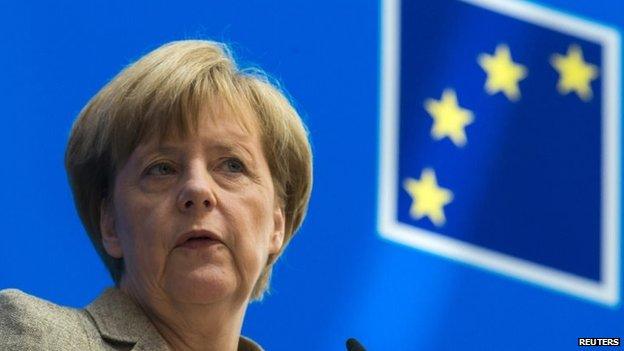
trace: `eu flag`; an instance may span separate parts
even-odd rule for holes
[[[380,232],[389,239],[521,279],[608,304],[616,303],[619,295],[619,183],[620,133],[619,114],[619,35],[609,28],[527,3],[507,0],[431,1],[386,1],[384,7],[382,117],[380,164]]]

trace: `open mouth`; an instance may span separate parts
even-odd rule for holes
[[[176,246],[189,249],[197,249],[214,245],[221,244],[221,241],[212,233],[204,231],[195,231],[184,234],[180,238]]]
[[[193,237],[195,238],[190,238],[185,242],[198,241],[216,241],[212,239],[207,237]]]
[[[220,244],[220,242],[207,237],[196,237],[188,239],[183,243],[182,243],[181,247],[191,249],[197,249],[214,245],[219,244]]]

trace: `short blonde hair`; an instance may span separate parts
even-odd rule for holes
[[[300,226],[306,213],[312,185],[312,154],[305,127],[299,115],[278,87],[270,82],[266,75],[255,69],[242,70],[238,68],[227,47],[221,43],[198,40],[189,40],[168,43],[149,53],[123,70],[94,96],[81,111],[72,128],[65,155],[65,164],[78,213],[92,242],[117,285],[120,281],[123,270],[123,261],[109,256],[103,247],[100,229],[100,205],[110,199],[117,171],[122,168],[135,148],[142,142],[154,137],[164,139],[177,132],[182,137],[197,129],[200,110],[218,99],[226,102],[232,109],[250,108],[257,119],[264,153],[269,165],[277,196],[283,206],[285,217],[285,239],[281,251],[269,260],[252,292],[251,299],[260,299],[267,289],[273,265]]]

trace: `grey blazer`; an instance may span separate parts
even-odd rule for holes
[[[84,309],[62,307],[14,289],[0,290],[0,350],[25,351],[111,351],[169,351],[170,348],[144,313],[125,293],[115,288],[110,288]],[[262,351],[261,347],[250,339],[240,337],[238,351]]]

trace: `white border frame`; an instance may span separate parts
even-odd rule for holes
[[[620,117],[620,34],[613,29],[533,4],[517,0],[458,0],[543,27],[585,39],[602,45],[603,64],[602,69],[602,127],[601,254],[600,273],[603,280],[599,283],[588,279],[437,234],[433,232],[406,225],[397,221],[397,183],[399,83],[400,53],[400,0],[382,0],[381,106],[380,151],[379,158],[378,229],[381,236],[387,239],[496,272],[611,306],[618,306],[620,299]]]

